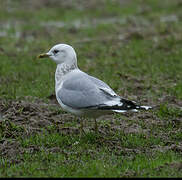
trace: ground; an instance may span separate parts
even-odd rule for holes
[[[89,1],[79,0],[75,1],[71,0],[64,1],[60,0],[34,0],[30,1],[16,0],[7,1],[3,0],[0,7],[0,116],[0,177],[182,177],[182,170],[182,85],[181,81],[182,71],[182,38],[181,34],[182,26],[180,19],[182,15],[182,4],[180,0],[166,0],[162,1],[154,0],[138,0],[134,1],[128,0],[95,0]],[[54,76],[56,65],[50,60],[37,60],[37,55],[46,51],[57,43],[66,43],[72,45],[76,50],[79,68],[109,84],[117,94],[143,105],[150,105],[154,107],[152,110],[135,113],[131,113],[108,115],[98,118],[99,132],[95,133],[93,119],[84,119],[84,126],[85,134],[80,134],[80,119],[62,110],[56,100],[54,90]]]

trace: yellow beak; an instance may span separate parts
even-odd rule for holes
[[[44,54],[41,54],[37,56],[39,58],[43,58],[51,56],[50,55],[46,53],[42,53]]]

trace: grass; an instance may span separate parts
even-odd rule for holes
[[[1,26],[0,35],[0,139],[0,177],[181,177],[182,160],[181,156],[182,150],[182,135],[181,130],[182,126],[182,86],[181,82],[182,70],[182,44],[181,31],[182,25],[180,21],[182,14],[182,3],[178,0],[165,0],[160,2],[156,0],[116,1],[105,0],[100,2],[95,0],[85,3],[81,1],[33,1],[29,2],[13,0],[14,1],[2,1],[0,8],[0,22]],[[96,135],[93,129],[95,123],[90,119],[85,119],[84,123],[85,135],[79,133],[80,120],[72,115],[61,110],[55,102],[54,91],[54,74],[56,66],[51,60],[37,60],[37,55],[46,51],[57,43],[68,43],[76,49],[80,69],[102,80],[111,86],[115,92],[124,97],[148,105],[156,105],[156,109],[145,112],[136,113],[116,114],[112,116],[104,116],[98,119],[99,131]]]

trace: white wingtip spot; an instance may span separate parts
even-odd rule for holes
[[[145,109],[146,110],[153,108],[150,106],[140,106],[140,107]]]

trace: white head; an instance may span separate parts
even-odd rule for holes
[[[42,54],[41,54],[37,57],[42,58],[49,57],[55,62],[57,63],[55,64],[60,64],[64,63],[71,64],[76,63],[77,65],[77,59],[75,50],[69,45],[65,44],[58,44],[54,46],[49,50],[49,52]]]

